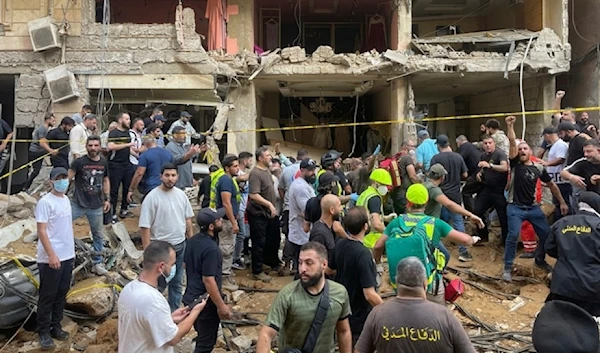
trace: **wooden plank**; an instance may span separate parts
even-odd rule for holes
[[[262,126],[264,128],[279,129],[280,127],[278,120],[264,117],[261,118]],[[284,138],[281,130],[276,130],[274,131],[266,131],[265,134],[267,141],[273,140],[282,141],[284,140]]]
[[[89,89],[99,89],[103,87],[109,87],[112,89],[137,89],[186,90],[190,89],[215,90],[215,78],[211,75],[168,74],[146,74],[142,75],[104,75],[104,85],[102,75],[88,75],[86,87]]]

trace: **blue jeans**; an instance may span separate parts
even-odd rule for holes
[[[510,203],[507,207],[508,229],[508,234],[505,246],[504,261],[504,268],[508,270],[512,268],[516,252],[517,243],[523,221],[527,220],[531,223],[535,231],[539,238],[538,246],[536,250],[535,258],[535,262],[539,264],[545,263],[545,244],[549,234],[550,230],[546,217],[539,206],[518,206]]]
[[[465,227],[463,218],[461,215],[454,213],[450,211],[445,207],[443,207],[441,213],[441,219],[448,223],[452,223],[453,228],[458,231],[465,233]],[[468,252],[467,248],[464,246],[459,244],[459,254],[464,254]],[[449,255],[448,260],[449,262]]]
[[[244,215],[241,211],[237,218],[239,230],[238,234],[236,236],[235,250],[234,251],[233,258],[234,262],[238,262],[241,260],[241,256],[243,249],[245,240],[250,234],[248,225],[244,223]]]
[[[104,215],[103,210],[100,206],[100,208],[92,209],[80,207],[79,205],[72,201],[71,203],[72,211],[72,220],[74,220],[85,215],[89,223],[92,234],[93,244],[93,248],[95,252],[99,252],[103,251],[103,219]],[[102,263],[102,256],[94,255],[92,258],[92,262],[94,265],[97,264]]]
[[[182,287],[184,270],[183,265],[184,257],[186,246],[186,241],[185,241],[177,245],[173,245],[176,253],[176,273],[172,280],[167,284],[163,276],[158,277],[158,289],[162,294],[168,286],[168,301],[171,311],[172,312],[180,308],[182,302],[183,292],[183,285]]]

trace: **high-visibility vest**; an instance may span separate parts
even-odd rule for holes
[[[217,207],[217,185],[220,178],[226,176],[223,168],[221,168],[216,171],[210,175],[211,180],[210,187],[210,196],[209,207],[216,209]],[[241,201],[241,195],[238,183],[237,183],[236,179],[232,178],[235,187],[237,192],[236,199],[239,205]]]
[[[320,169],[318,173],[317,174],[317,179],[316,179],[314,187],[316,192],[318,193],[317,189],[319,185],[319,177],[324,173],[328,171],[324,169]],[[343,190],[339,181],[336,181],[338,189],[337,196],[341,196]]]
[[[381,201],[381,205],[380,214],[381,220],[383,223],[383,200],[377,191],[373,186],[369,186],[365,191],[360,194],[355,206],[362,206],[368,209],[368,204],[372,197],[379,197]],[[383,234],[376,231],[371,226],[371,232],[365,236],[363,243],[368,249],[373,249],[377,241]],[[370,215],[371,211],[367,210]]]

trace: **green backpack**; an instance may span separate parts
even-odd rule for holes
[[[386,252],[388,259],[390,281],[395,289],[396,287],[396,268],[398,263],[405,258],[413,256],[421,260],[425,267],[428,278],[428,291],[432,294],[437,295],[439,287],[442,271],[446,261],[444,255],[434,246],[427,233],[426,226],[435,227],[435,218],[427,216],[425,216],[415,223],[405,220],[406,215],[402,215],[396,220],[400,223],[397,227],[393,227],[385,244]]]

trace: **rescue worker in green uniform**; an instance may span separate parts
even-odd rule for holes
[[[428,300],[441,304],[445,304],[444,293],[444,286],[442,282],[442,271],[449,259],[440,250],[441,238],[447,238],[456,243],[467,245],[474,245],[480,238],[456,230],[441,219],[425,215],[425,209],[429,199],[428,189],[422,184],[413,184],[408,189],[406,194],[408,213],[399,215],[385,229],[375,245],[373,253],[379,275],[383,272],[381,257],[385,248],[387,254],[391,284],[395,284],[396,266],[402,259],[413,256],[419,257],[426,269],[428,280],[427,296]]]
[[[369,178],[371,182],[371,184],[364,192],[360,194],[356,202],[356,206],[361,206],[368,210],[369,216],[369,223],[372,230],[365,236],[363,244],[368,248],[372,249],[377,241],[381,236],[385,228],[384,219],[384,210],[383,212],[384,198],[388,192],[388,187],[392,186],[392,181],[391,176],[387,170],[379,168],[372,170]],[[396,214],[392,214],[387,218],[393,218]]]

